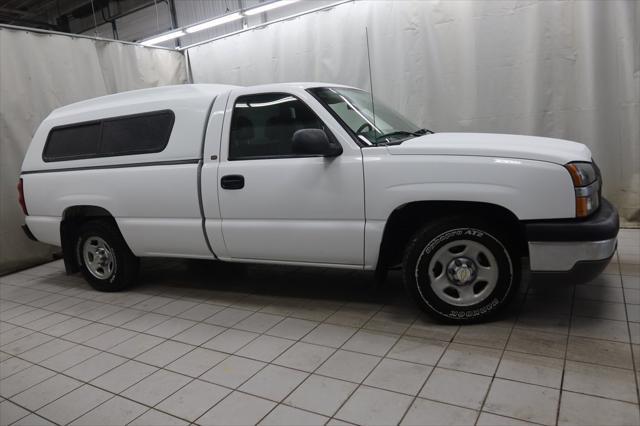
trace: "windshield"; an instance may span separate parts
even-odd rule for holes
[[[335,113],[342,121],[347,126],[363,141],[367,144],[376,144],[400,142],[412,137],[431,132],[420,128],[398,113],[377,100],[373,106],[371,94],[361,90],[346,88],[329,88],[325,87],[312,89],[313,93],[323,102],[325,106]]]

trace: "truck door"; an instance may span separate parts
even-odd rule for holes
[[[221,140],[222,147],[218,173],[218,190],[223,239],[226,247],[226,256],[231,260],[241,259],[248,260],[362,266],[364,235],[364,189],[362,156],[359,148],[326,110],[309,94],[301,89],[284,93],[252,90],[248,88],[232,92],[227,102]],[[336,157],[325,157],[294,155],[291,148],[292,138],[295,131],[306,128],[322,129],[343,147],[343,153]]]

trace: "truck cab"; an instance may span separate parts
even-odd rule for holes
[[[507,305],[521,279],[522,257],[534,273],[586,281],[601,272],[615,251],[618,222],[617,210],[601,196],[602,177],[587,147],[576,142],[530,136],[464,133],[436,133],[420,127],[361,90],[341,85],[317,83],[290,83],[245,87],[218,85],[183,85],[133,91],[80,102],[57,109],[38,127],[23,164],[19,186],[28,236],[62,248],[68,273],[81,271],[93,287],[105,291],[121,290],[135,282],[140,257],[180,257],[236,262],[318,266],[376,271],[379,278],[390,268],[401,267],[406,288],[424,310],[443,320],[463,323],[486,319]]]

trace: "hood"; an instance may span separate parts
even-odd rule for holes
[[[390,153],[396,155],[459,155],[513,158],[551,162],[563,165],[572,161],[591,161],[591,151],[583,144],[560,139],[519,135],[479,133],[436,133],[413,138],[396,145],[389,145],[387,148]]]

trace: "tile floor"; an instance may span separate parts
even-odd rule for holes
[[[401,292],[399,276],[392,274],[385,289],[373,289],[370,275],[351,272],[268,267],[224,268],[210,263],[162,260],[144,261],[139,284],[125,293],[99,293],[90,289],[80,276],[65,276],[59,261],[0,278],[0,425],[76,424],[81,425],[285,424],[522,425],[640,424],[637,387],[640,374],[640,230],[623,230],[620,236],[619,252],[603,275],[586,285],[573,286],[540,282],[524,285],[510,311],[492,323],[462,327],[437,324],[420,314]]]

